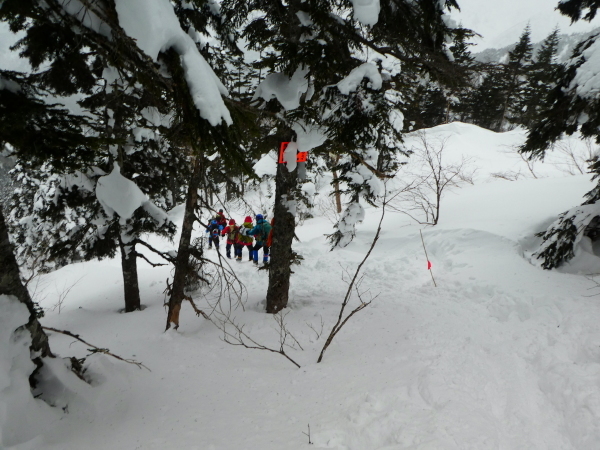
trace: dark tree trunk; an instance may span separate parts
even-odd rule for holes
[[[198,188],[202,182],[203,173],[200,158],[195,158],[193,172],[188,187],[184,217],[178,251],[175,266],[175,271],[168,306],[168,314],[166,326],[167,331],[173,323],[175,329],[179,328],[179,316],[181,304],[185,297],[184,291],[186,279],[189,267],[191,240],[194,222],[196,221],[195,210],[198,198]]]
[[[18,265],[16,261],[10,241],[1,205],[0,207],[0,295],[7,295],[16,297],[22,303],[26,306],[29,312],[29,320],[25,327],[30,333],[32,340],[30,348],[33,357],[32,360],[35,364],[37,368],[30,377],[30,383],[34,388],[35,384],[35,376],[38,369],[43,365],[41,357],[54,357],[49,348],[48,338],[41,326],[38,320],[34,304],[26,287],[22,284]]]
[[[119,237],[119,242],[122,265],[122,270],[124,285],[124,290],[125,312],[132,312],[141,309],[141,305],[138,280],[137,271],[137,258],[135,250],[135,244],[133,245],[124,244]]]
[[[278,165],[276,179],[276,186],[274,212],[275,224],[273,228],[273,234],[271,250],[271,261],[269,265],[269,282],[266,303],[266,312],[274,314],[287,307],[291,272],[291,265],[293,260],[292,243],[295,233],[295,217],[288,209],[287,202],[296,200],[297,178],[297,169],[290,173],[283,163]]]

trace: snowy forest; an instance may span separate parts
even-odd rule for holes
[[[476,45],[486,31],[463,26],[459,0],[0,0],[0,325],[0,450],[132,449],[271,450],[317,448],[368,450],[558,449],[593,450],[600,448],[600,61],[600,0],[553,0],[553,13],[573,24],[589,24],[589,31],[576,33],[552,24],[542,41],[534,41],[529,23],[508,48],[480,50]]]

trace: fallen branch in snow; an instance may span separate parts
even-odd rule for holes
[[[373,300],[373,299],[365,303],[362,299],[361,294],[358,289],[362,280],[359,276],[362,267],[368,259],[380,236],[380,234],[388,200],[384,198],[382,208],[382,212],[375,236],[367,253],[357,268],[349,284],[346,294],[342,303],[337,321],[333,327],[322,349],[317,362],[318,364],[322,361],[324,354],[336,335],[352,316],[368,306]],[[343,317],[344,311],[350,300],[353,290],[355,287],[361,304],[351,311],[349,315],[344,320]]]
[[[230,314],[225,314],[211,321],[224,333],[223,341],[231,345],[243,346],[248,349],[258,349],[280,354],[293,363],[297,368],[302,367],[285,352],[285,347],[295,348],[293,346],[286,343],[287,338],[291,338],[295,344],[302,348],[296,339],[287,328],[284,321],[286,314],[279,313],[273,315],[273,317],[279,327],[279,333],[280,337],[279,348],[271,348],[259,343],[247,334],[244,330],[244,326],[237,323],[234,318],[231,318]],[[228,327],[234,328],[229,332]]]
[[[54,328],[42,326],[44,330],[50,331],[62,334],[74,338],[79,341],[92,348],[87,349],[91,352],[88,356],[89,356],[95,353],[101,353],[109,355],[117,359],[137,366],[141,369],[142,367],[150,371],[152,371],[142,363],[130,359],[126,359],[112,353],[106,348],[101,348],[89,343],[84,340],[78,335],[66,330],[59,330]]]

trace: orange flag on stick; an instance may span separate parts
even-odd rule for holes
[[[424,241],[422,232],[423,231],[419,230],[426,258],[427,262],[427,268],[430,272],[431,277],[435,287],[437,287],[433,274],[431,270],[432,265],[428,258],[428,256]]]

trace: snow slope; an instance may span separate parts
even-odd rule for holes
[[[367,251],[379,220],[380,210],[369,207],[354,241],[346,248],[330,252],[323,234],[332,232],[332,224],[319,215],[297,228],[300,241],[294,246],[305,259],[292,276],[291,303],[284,321],[303,349],[285,349],[303,367],[299,369],[278,354],[228,345],[213,324],[194,315],[187,303],[183,307],[180,330],[163,333],[166,315],[162,306],[169,269],[140,263],[140,285],[146,310],[129,314],[118,314],[123,302],[118,258],[72,265],[42,277],[35,296],[48,310],[42,324],[81,334],[89,342],[143,362],[151,372],[98,354],[88,358],[88,374],[93,384],[70,383],[68,414],[57,408],[47,411],[55,423],[15,449],[124,449],[273,450],[315,448],[366,450],[562,449],[597,450],[600,437],[600,301],[598,286],[589,275],[540,270],[528,257],[538,238],[532,237],[561,212],[578,203],[592,184],[587,175],[567,176],[555,156],[534,169],[537,180],[518,156],[508,150],[524,139],[521,131],[498,134],[465,124],[449,124],[425,131],[428,139],[446,139],[449,160],[467,155],[477,169],[473,182],[446,195],[439,226],[420,226],[404,214],[387,212],[380,241],[365,266],[360,292],[372,304],[352,318],[337,336],[318,365],[316,359],[337,316],[345,292],[344,269],[352,272]],[[232,266],[249,290],[244,309],[235,310],[235,316],[256,341],[277,349],[279,332],[272,317],[262,313],[268,275],[245,261]],[[52,349],[62,355],[86,355],[86,347],[62,335],[50,334]],[[437,287],[433,285],[418,231],[422,230]],[[509,171],[522,174],[513,182],[491,174]],[[417,145],[418,136],[412,136],[405,145]],[[209,311],[199,293],[195,301]],[[59,309],[56,304],[71,285]],[[165,250],[173,244],[156,241]],[[355,296],[349,307],[359,305]]]
[[[583,21],[571,24],[570,19],[562,15],[555,9],[559,2],[558,0],[505,0],[500,2],[489,0],[459,0],[460,11],[454,11],[450,16],[456,21],[480,34],[481,38],[475,40],[477,52],[489,48],[501,48],[515,43],[528,24],[531,28],[533,42],[541,41],[557,27],[564,33],[568,34],[588,31],[600,25],[600,20],[597,16],[591,23]]]

